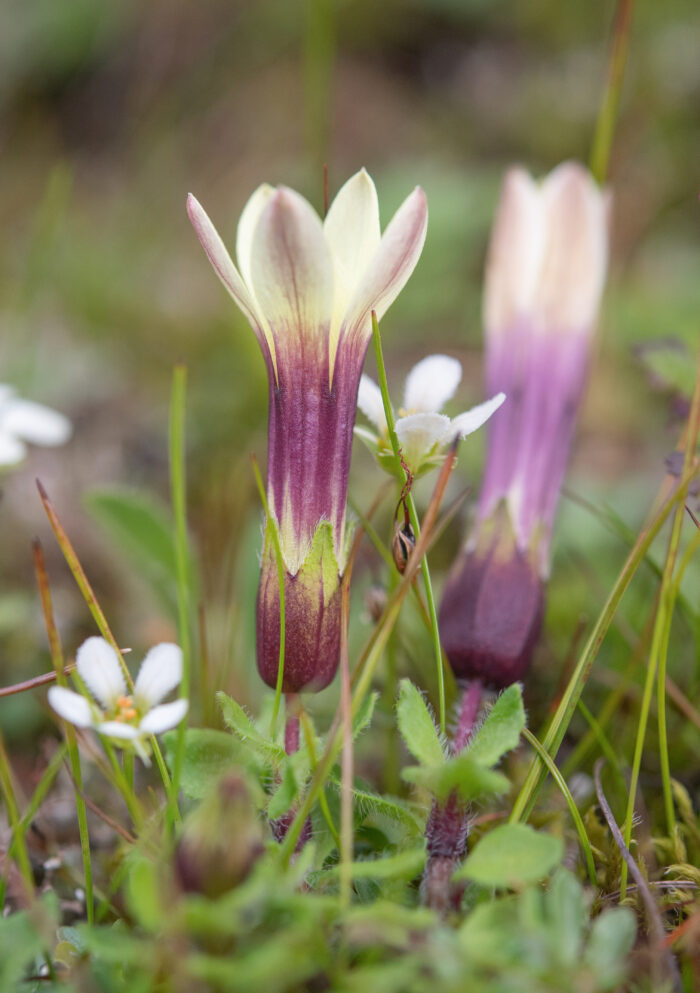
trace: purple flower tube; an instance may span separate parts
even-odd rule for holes
[[[582,165],[564,162],[538,184],[522,169],[513,169],[506,175],[489,251],[485,284],[486,376],[488,393],[503,391],[508,400],[489,422],[486,468],[475,524],[447,583],[441,604],[440,627],[444,648],[458,678],[475,678],[498,689],[522,678],[529,666],[542,622],[553,523],[581,399],[586,384],[592,340],[607,267],[609,202]]]
[[[364,169],[342,186],[323,223],[307,201],[289,188],[261,185],[245,206],[237,228],[237,269],[211,222],[194,197],[188,198],[188,213],[202,245],[220,279],[253,327],[265,358],[269,379],[269,418],[267,496],[270,525],[277,530],[283,560],[285,613],[284,693],[321,690],[332,681],[339,659],[341,608],[340,586],[347,556],[346,497],[359,380],[371,332],[371,311],[380,319],[406,283],[420,256],[427,227],[427,208],[424,193],[416,187],[381,236],[376,189]],[[273,688],[277,682],[281,624],[279,583],[275,545],[266,528],[257,605],[257,664],[263,680]]]

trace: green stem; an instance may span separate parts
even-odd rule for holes
[[[547,767],[565,799],[575,825],[586,861],[589,878],[592,886],[597,887],[597,881],[595,864],[591,847],[583,822],[575,802],[563,776],[553,760],[536,737],[527,728],[522,731],[526,739],[532,746]]]
[[[306,745],[309,755],[312,775],[315,771],[318,763],[315,751],[313,729],[310,723],[307,712],[301,707],[299,714],[300,721]],[[319,802],[323,815],[335,844],[340,853],[341,848],[341,842],[340,835],[333,821],[324,790],[321,790],[319,797]]]
[[[190,578],[189,546],[187,533],[185,427],[187,370],[185,365],[179,364],[174,367],[171,396],[169,427],[169,452],[171,497],[174,519],[174,542],[176,565],[178,613],[178,634],[183,660],[183,671],[179,694],[180,698],[189,700],[191,695]],[[168,821],[171,828],[179,819],[178,795],[182,769],[184,761],[187,720],[185,715],[178,726],[176,750],[172,778],[168,795]]]
[[[578,709],[584,717],[589,726],[594,737],[611,766],[616,776],[619,785],[623,791],[626,791],[626,783],[619,762],[618,758],[600,723],[585,704],[581,698],[578,702]],[[566,777],[566,767],[562,767],[562,774]]]
[[[34,879],[26,845],[22,821],[20,817],[14,789],[12,773],[3,738],[0,732],[0,786],[4,796],[8,819],[12,832],[12,839],[17,858],[17,862],[29,902],[33,902],[34,894]]]
[[[439,704],[440,731],[443,736],[446,732],[446,714],[445,683],[437,614],[427,557],[425,556],[422,562],[425,592],[431,625],[431,630],[437,673]],[[404,483],[409,482],[401,461],[400,449],[389,394],[378,323],[374,311],[372,317],[372,326],[376,360],[380,387],[389,436],[398,469],[403,475]],[[405,498],[411,524],[416,540],[420,534],[420,527],[412,495],[409,491]]]
[[[593,664],[620,602],[636,571],[672,510],[683,497],[685,490],[700,466],[700,460],[695,460],[682,477],[678,489],[665,502],[647,527],[642,531],[628,557],[585,646],[542,743],[550,756],[555,757],[574,713]],[[527,817],[534,803],[547,771],[539,755],[533,762],[511,813],[510,822],[515,823]]]
[[[607,83],[596,126],[590,160],[591,171],[599,184],[604,184],[606,177],[617,118],[626,63],[634,0],[619,0],[617,10],[608,73]]]
[[[86,805],[80,791],[82,787],[82,773],[79,752],[75,732],[72,726],[63,721],[72,777],[77,786],[75,796],[84,878],[84,886],[88,923],[94,923],[94,893],[89,834]],[[59,633],[54,618],[50,587],[41,544],[37,539],[33,544],[33,553],[36,577],[40,595],[51,656],[58,685],[65,686],[67,682],[65,675],[65,661]],[[40,794],[41,782],[35,792],[35,798]]]

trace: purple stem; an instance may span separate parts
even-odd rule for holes
[[[455,755],[459,754],[469,744],[474,732],[482,698],[482,686],[480,680],[472,680],[466,683],[463,693],[460,708],[458,724],[453,743],[452,750]]]
[[[450,909],[459,910],[464,885],[451,883],[451,876],[466,852],[469,823],[469,807],[459,800],[457,793],[453,791],[442,805],[434,801],[426,827],[426,838],[428,857],[424,871],[421,889],[424,903],[444,916]],[[482,699],[482,686],[479,680],[471,680],[464,686],[460,706],[458,724],[451,750],[456,756],[467,747],[474,733]]]
[[[300,734],[300,720],[298,714],[298,703],[296,694],[288,693],[286,697],[286,705],[287,717],[285,727],[285,750],[288,756],[299,750]],[[276,841],[281,843],[293,821],[296,813],[296,804],[289,811],[280,817],[270,821],[270,826]],[[307,818],[295,847],[295,852],[299,852],[310,838],[312,831],[311,819]]]

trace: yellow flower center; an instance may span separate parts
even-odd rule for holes
[[[129,723],[133,722],[138,716],[137,710],[133,704],[133,697],[124,695],[117,698],[116,703],[116,712],[113,719],[118,722]]]

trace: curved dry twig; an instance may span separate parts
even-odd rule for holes
[[[666,943],[666,934],[660,914],[649,885],[625,844],[624,840],[602,788],[601,771],[606,759],[600,758],[594,766],[594,778],[598,802],[609,828],[632,877],[634,878],[643,901],[659,955],[665,960],[673,989],[679,992],[682,988],[681,979],[676,960]]]

